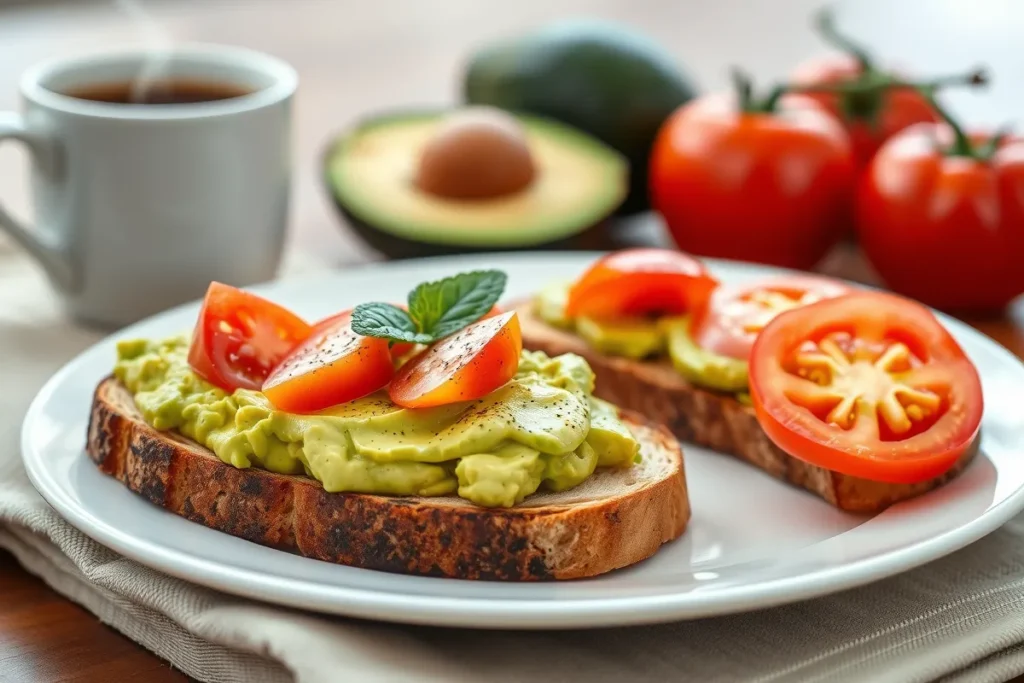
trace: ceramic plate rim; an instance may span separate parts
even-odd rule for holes
[[[32,484],[61,516],[92,539],[129,558],[173,576],[231,594],[312,611],[402,623],[483,628],[592,628],[656,623],[754,610],[803,600],[862,585],[911,569],[953,552],[989,534],[1024,509],[1024,484],[971,521],[896,551],[792,577],[775,578],[760,583],[731,587],[723,592],[665,594],[564,600],[468,598],[380,591],[337,584],[327,587],[314,581],[258,574],[250,568],[227,567],[205,559],[162,547],[157,543],[125,534],[77,505],[43,466],[31,438],[30,427],[67,378],[84,363],[90,351],[110,341],[110,335],[76,355],[47,381],[30,405],[23,422],[21,441],[23,461]],[[289,287],[373,269],[400,270],[423,263],[498,259],[502,261],[569,260],[592,258],[603,252],[540,252],[513,254],[496,252],[482,255],[431,258],[368,264],[287,279]],[[980,332],[941,313],[939,318],[959,334],[971,335],[1005,361],[1020,365],[1021,361],[1001,345]],[[111,334],[121,335],[198,304],[190,301]],[[767,274],[785,272],[779,269],[708,259],[712,268],[753,269]],[[275,287],[281,281],[262,283],[252,288],[255,292]],[[333,597],[328,605],[321,600],[326,587]],[[138,504],[150,505],[139,497]]]

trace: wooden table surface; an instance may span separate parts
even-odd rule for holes
[[[808,29],[807,17],[819,0],[689,3],[672,0],[517,0],[513,3],[472,0],[337,2],[252,0],[248,2],[151,2],[128,2],[31,4],[0,10],[0,110],[17,108],[16,82],[21,71],[40,59],[76,50],[122,42],[185,40],[241,44],[271,52],[292,62],[300,72],[301,84],[296,106],[296,177],[288,254],[337,266],[377,257],[339,224],[318,184],[317,159],[329,135],[365,113],[394,106],[449,103],[456,95],[458,66],[473,45],[554,17],[586,13],[628,22],[652,35],[671,49],[705,89],[721,86],[729,63],[747,64],[758,79],[781,77],[796,62],[823,49]],[[0,551],[0,683],[39,681],[183,681],[188,679],[29,576],[9,554]],[[1019,73],[1024,53],[1011,47],[1024,26],[1024,12],[1005,1],[936,3],[925,9],[924,2],[885,4],[880,0],[862,0],[841,7],[839,21],[869,37],[869,42],[905,64],[933,72],[986,60],[996,73]],[[976,120],[1000,121],[1024,109],[1012,85],[997,86],[983,97],[954,95],[952,104]],[[0,151],[0,199],[27,215],[26,159],[15,149]],[[1002,319],[970,322],[1024,358],[1024,305],[1022,301]],[[845,252],[829,261],[828,272],[870,280],[860,259]],[[909,38],[899,28],[910,23],[933,34],[935,48]],[[886,22],[876,21],[885,6]]]

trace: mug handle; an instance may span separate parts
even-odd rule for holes
[[[49,242],[35,231],[19,222],[0,205],[0,230],[8,234],[42,265],[49,276],[61,289],[70,290],[74,288],[77,279],[74,264],[67,245]],[[52,172],[54,167],[55,145],[51,138],[29,129],[24,120],[19,114],[12,112],[0,112],[0,144],[6,139],[21,141],[31,153],[33,162],[46,171]]]

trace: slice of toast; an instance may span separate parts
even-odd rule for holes
[[[574,489],[556,493],[540,491],[511,509],[479,507],[457,497],[406,497],[325,492],[320,483],[308,477],[280,475],[259,469],[237,469],[220,461],[210,450],[177,434],[155,430],[143,421],[128,390],[114,378],[105,379],[95,390],[86,451],[99,468],[151,502],[185,518],[250,541],[331,562],[384,571],[468,579],[519,580],[571,579],[593,576],[642,561],[682,534],[691,515],[679,442],[663,427],[655,426],[628,412],[621,415],[642,445],[642,462],[627,469],[601,469]]]
[[[951,469],[937,478],[913,484],[891,484],[846,475],[804,462],[789,455],[774,445],[759,426],[753,408],[741,403],[731,395],[701,389],[684,380],[667,360],[637,361],[598,353],[578,336],[548,324],[533,314],[531,302],[516,305],[525,348],[552,354],[574,353],[586,358],[597,376],[595,395],[624,408],[639,413],[649,420],[666,425],[679,439],[738,457],[777,478],[808,490],[843,510],[862,513],[876,513],[897,502],[932,490],[958,475],[977,453],[977,441]]]

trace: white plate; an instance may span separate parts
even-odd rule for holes
[[[1024,366],[1006,350],[961,323],[945,321],[981,371],[986,401],[981,454],[961,476],[934,493],[894,506],[873,518],[849,515],[729,457],[693,447],[684,449],[694,515],[683,538],[664,547],[651,561],[595,579],[561,583],[519,584],[412,577],[334,565],[269,549],[187,521],[145,502],[97,470],[83,452],[91,394],[97,382],[111,371],[116,338],[164,335],[191,328],[198,306],[188,305],[146,320],[94,346],[67,365],[46,384],[30,408],[23,429],[24,460],[32,481],[53,507],[83,532],[126,556],[170,574],[231,593],[312,610],[385,620],[471,627],[532,628],[591,627],[686,619],[777,605],[867,583],[943,556],[993,531],[1024,507],[1024,425],[1016,402],[1024,382]],[[471,268],[500,267],[510,275],[508,296],[525,295],[555,277],[572,277],[594,259],[593,254],[535,254],[427,260],[371,266],[255,288],[312,320],[367,299],[400,300],[414,284]],[[767,269],[719,262],[712,268],[725,281],[740,281],[768,273]]]

